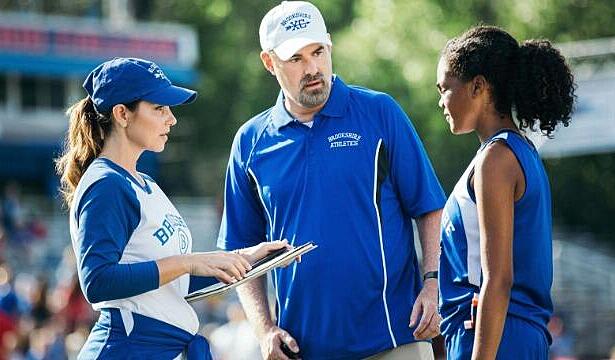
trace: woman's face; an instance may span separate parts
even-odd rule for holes
[[[443,111],[445,118],[449,125],[450,131],[454,134],[462,134],[470,132],[476,129],[477,109],[474,98],[472,96],[472,81],[464,82],[449,72],[449,67],[446,60],[443,56],[438,63],[437,74],[437,87],[440,95],[439,106]]]
[[[163,151],[168,138],[169,131],[177,122],[169,106],[155,104],[145,101],[140,101],[135,111],[131,113],[131,118],[126,129],[126,134],[129,141],[136,147],[140,149],[158,152]]]

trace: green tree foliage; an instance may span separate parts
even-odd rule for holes
[[[478,147],[478,140],[474,135],[452,136],[437,104],[438,98],[435,86],[435,72],[440,51],[448,39],[479,23],[498,25],[508,30],[519,40],[534,38],[550,38],[554,43],[611,36],[615,36],[615,27],[609,26],[615,13],[612,0],[500,0],[496,1],[482,0],[455,1],[451,0],[357,0],[354,5],[354,17],[349,26],[334,36],[335,70],[348,81],[388,92],[395,96],[412,118],[424,141],[447,192],[449,192]],[[606,239],[614,240],[615,224],[609,217],[615,213],[615,155],[609,154],[547,161],[547,165],[553,185],[554,212],[557,223],[603,234]]]
[[[452,136],[437,104],[438,99],[435,87],[435,73],[439,52],[448,39],[479,23],[492,24],[505,28],[518,39],[545,38],[560,42],[615,36],[615,27],[611,26],[615,11],[612,0],[314,0],[315,4],[321,9],[333,38],[334,71],[347,81],[390,93],[401,103],[413,120],[423,140],[446,190],[450,190],[476,150],[479,142],[474,135]],[[277,4],[278,0],[133,0],[137,18],[142,21],[179,22],[193,26],[197,31],[200,44],[199,81],[199,100],[193,105],[176,109],[180,122],[177,133],[184,133],[187,142],[181,146],[173,144],[165,154],[180,148],[185,149],[176,158],[185,160],[173,171],[165,171],[165,177],[175,174],[169,181],[174,193],[197,194],[213,194],[221,192],[225,166],[233,134],[247,119],[271,106],[279,90],[276,80],[263,69],[259,57],[258,25],[266,11]],[[603,233],[610,239],[614,239],[615,223],[608,217],[615,212],[615,154],[607,154],[546,161],[553,188],[554,210],[557,223]],[[104,1],[54,1],[22,2],[8,0],[0,2],[0,8],[30,10],[50,13],[86,16],[104,12]]]
[[[448,39],[479,23],[499,25],[510,31],[517,39],[546,38],[559,42],[614,36],[615,28],[610,25],[615,14],[611,0],[411,0],[321,0],[313,2],[321,9],[330,29],[334,44],[334,70],[348,82],[363,85],[390,93],[401,103],[413,120],[424,141],[447,192],[451,189],[477,148],[478,142],[475,136],[452,136],[437,105],[435,73],[439,52]],[[151,20],[183,22],[194,26],[198,30],[201,53],[199,67],[201,74],[199,103],[180,110],[183,118],[189,121],[192,159],[191,178],[195,178],[193,191],[210,194],[222,190],[223,171],[233,134],[243,122],[271,105],[279,89],[276,82],[262,67],[259,57],[258,27],[262,15],[278,1],[218,0],[172,0],[152,3]],[[615,156],[600,155],[551,161],[547,163],[553,185],[554,211],[558,223],[608,234],[615,234],[615,223],[606,217],[615,212],[615,194],[612,187]]]
[[[201,79],[198,85],[199,99],[195,104],[178,110],[181,118],[189,121],[191,148],[191,168],[188,169],[190,177],[198,179],[192,184],[192,190],[198,193],[214,194],[221,191],[224,170],[233,136],[241,124],[256,114],[271,106],[277,95],[279,88],[275,80],[263,67],[259,56],[260,52],[258,29],[261,20],[267,11],[278,3],[277,1],[219,0],[171,0],[155,2],[151,20],[180,22],[193,26],[198,33],[201,53],[198,67]],[[347,25],[352,17],[352,0],[341,1],[315,1],[314,3],[326,13],[331,31],[335,31]]]

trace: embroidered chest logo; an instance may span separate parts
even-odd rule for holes
[[[181,253],[185,254],[188,250],[190,242],[187,232],[188,227],[184,220],[179,216],[171,214],[166,214],[160,226],[153,234],[153,235],[160,243],[163,247],[176,233],[179,241],[179,248]]]
[[[335,134],[328,137],[327,139],[331,148],[350,147],[354,147],[359,146],[362,136],[356,133],[350,132],[340,132]]]
[[[310,14],[298,12],[290,15],[281,22],[281,26],[287,31],[294,31],[304,29],[311,23],[311,18]]]

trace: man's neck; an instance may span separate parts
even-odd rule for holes
[[[294,118],[303,123],[307,123],[308,122],[313,121],[314,115],[320,111],[324,106],[326,102],[322,104],[312,108],[307,108],[300,105],[296,104],[291,101],[286,97],[284,101],[284,105],[286,109]]]

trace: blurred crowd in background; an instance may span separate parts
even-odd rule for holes
[[[0,360],[48,360],[75,359],[98,316],[85,299],[80,289],[72,247],[67,243],[62,250],[56,247],[62,242],[49,238],[46,223],[37,214],[36,210],[24,205],[21,200],[19,183],[8,183],[1,198],[0,235]],[[216,359],[258,359],[260,355],[257,341],[240,305],[233,294],[207,298],[194,304],[203,326],[201,332],[211,340],[212,350],[216,355]],[[61,257],[52,265],[45,268],[40,265],[49,262],[50,255],[61,251]]]
[[[153,177],[167,193],[184,198],[173,199],[194,235],[193,251],[214,250],[221,203],[213,198],[221,191],[233,133],[251,116],[269,106],[280,88],[261,65],[256,30],[265,11],[280,0],[95,0],[9,0],[0,2],[0,222],[0,359],[74,359],[97,316],[81,294],[70,243],[67,215],[56,197],[58,181],[52,164],[68,127],[64,109],[84,95],[80,82],[95,65],[114,56],[135,56],[155,60],[173,81],[199,90],[199,101],[176,112],[179,123],[174,129],[168,149],[158,157],[149,157],[141,170]],[[335,71],[347,82],[385,91],[397,99],[413,120],[447,193],[451,190],[478,145],[475,136],[451,137],[437,105],[438,94],[434,86],[438,55],[447,40],[479,22],[498,25],[514,33],[518,39],[547,38],[557,42],[575,70],[580,102],[568,132],[558,133],[556,151],[543,153],[552,188],[554,220],[554,271],[553,294],[556,312],[548,327],[553,337],[551,357],[558,360],[615,359],[615,228],[612,217],[615,212],[615,150],[613,92],[615,81],[615,36],[613,0],[547,0],[541,1],[491,0],[313,0],[325,15],[334,43]],[[216,359],[260,359],[258,343],[233,292],[221,297],[212,297],[194,304]],[[442,353],[442,338],[437,338],[433,346]]]
[[[43,218],[37,216],[37,211],[22,203],[18,183],[11,182],[6,185],[1,200],[0,243],[2,247],[0,254],[0,360],[48,360],[75,359],[97,316],[82,294],[77,277],[75,259],[70,244],[65,242],[68,238],[59,240],[50,238],[47,224]],[[209,297],[193,304],[202,324],[201,333],[209,339],[215,358],[219,360],[247,360],[261,358],[258,342],[235,295],[233,291],[225,295]],[[564,315],[556,314],[548,326],[552,335],[551,358],[555,360],[584,359],[576,356],[575,345],[576,335],[566,328]],[[443,359],[442,338],[434,340],[435,351]],[[56,262],[51,266],[39,266],[51,262]],[[54,220],[61,222],[68,219],[61,218]],[[53,257],[53,253],[59,253],[60,257]],[[610,357],[615,359],[615,350]]]
[[[90,305],[84,299],[79,286],[74,258],[68,247],[58,265],[45,272],[35,271],[28,271],[28,267],[37,259],[33,249],[37,246],[44,245],[48,242],[46,224],[35,214],[34,209],[29,209],[22,204],[19,185],[13,181],[6,185],[1,198],[0,219],[0,291],[0,359],[58,359],[73,358],[89,332],[94,315]]]

